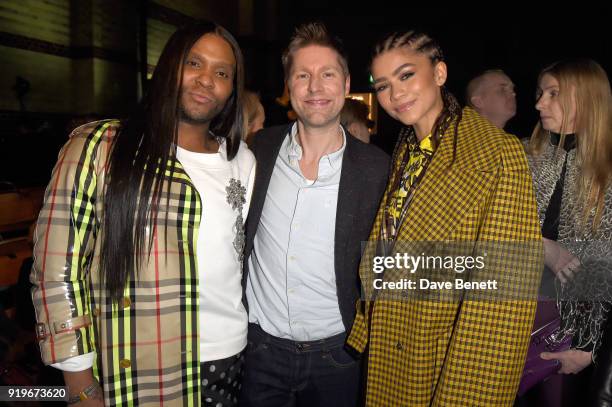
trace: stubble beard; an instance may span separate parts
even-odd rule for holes
[[[325,127],[337,121],[339,122],[340,110],[337,112],[330,111],[325,113],[321,112],[308,112],[302,116],[299,116],[300,121],[309,127],[317,128],[321,127]]]
[[[195,125],[200,125],[210,123],[221,111],[212,111],[204,112],[199,114],[191,112],[187,109],[183,103],[181,103],[179,109],[179,120],[185,123]]]

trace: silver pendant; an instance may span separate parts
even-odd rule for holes
[[[245,240],[245,233],[244,222],[242,214],[243,207],[246,202],[246,188],[242,185],[240,181],[233,178],[231,178],[229,184],[226,188],[226,200],[233,210],[237,210],[238,214],[235,223],[234,222],[235,236],[233,244],[238,256],[239,262],[242,263],[244,254]]]

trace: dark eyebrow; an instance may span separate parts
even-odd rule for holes
[[[324,65],[319,68],[314,70],[308,67],[301,66],[297,66],[293,69],[294,73],[301,72],[306,72],[311,73],[316,71],[321,72],[332,70],[339,72],[343,71],[341,67],[333,65]]]
[[[409,67],[414,67],[415,65],[416,64],[409,63],[405,63],[396,68],[392,73],[393,76],[397,76],[404,68]],[[373,80],[373,84],[375,84],[383,81],[387,79],[384,77]]]
[[[226,69],[233,70],[234,68],[234,66],[233,65],[221,62],[216,64],[214,64],[218,67]]]
[[[398,75],[400,71],[407,67],[411,67],[415,66],[415,64],[409,63],[405,63],[394,70],[393,73],[394,76]]]
[[[204,56],[196,52],[192,51],[190,51],[187,56],[187,59],[190,58],[196,59],[201,62],[206,61],[216,67],[226,68],[231,70],[235,69],[235,65],[221,60],[210,60]]]

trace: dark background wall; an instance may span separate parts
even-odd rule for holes
[[[537,120],[537,114],[533,107],[537,73],[545,66],[559,59],[577,56],[591,57],[601,63],[609,74],[612,66],[610,47],[610,14],[601,6],[556,6],[537,10],[532,6],[497,2],[485,8],[416,6],[414,2],[355,4],[317,0],[302,2],[283,0],[234,0],[212,1],[188,0],[3,0],[0,4],[0,181],[9,181],[18,185],[45,185],[58,152],[70,129],[80,122],[102,117],[121,117],[137,102],[142,92],[142,82],[153,70],[163,46],[176,27],[193,18],[208,18],[217,21],[237,36],[244,53],[247,66],[247,86],[261,94],[265,106],[271,110],[284,87],[280,55],[295,25],[308,20],[321,20],[343,39],[349,52],[353,91],[367,93],[369,56],[372,46],[383,34],[397,29],[416,28],[427,32],[439,41],[445,51],[449,68],[448,88],[462,100],[465,85],[472,76],[485,69],[498,68],[505,70],[517,85],[518,114],[508,125],[508,130],[522,137],[528,136]],[[390,147],[393,143],[399,126],[379,111],[378,143]]]
[[[323,20],[344,39],[349,52],[352,89],[358,92],[368,91],[370,51],[377,40],[388,32],[413,28],[424,31],[438,40],[444,50],[449,68],[448,88],[463,102],[464,87],[472,77],[486,69],[497,68],[505,70],[516,84],[518,109],[516,117],[508,123],[507,130],[521,137],[529,137],[538,117],[534,107],[537,75],[542,68],[560,59],[574,57],[588,57],[600,62],[609,75],[612,71],[611,15],[600,2],[599,6],[573,3],[567,7],[558,3],[548,6],[502,1],[476,7],[465,2],[459,6],[419,6],[417,2],[391,2],[379,1],[351,5],[347,2],[329,2],[321,0],[310,0],[306,2],[284,2],[280,11],[283,16],[278,29],[278,38],[286,40],[297,23],[313,19]],[[388,147],[397,133],[398,126],[383,112],[379,116],[379,135],[390,141],[380,143]],[[283,75],[278,69],[275,75]]]

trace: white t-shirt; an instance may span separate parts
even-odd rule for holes
[[[247,338],[248,317],[242,302],[242,264],[241,259],[243,248],[236,239],[237,235],[237,216],[241,214],[240,227],[244,227],[244,221],[247,217],[255,173],[255,158],[243,141],[234,160],[227,161],[226,156],[225,143],[221,144],[218,153],[212,154],[194,153],[178,147],[177,157],[192,181],[201,198],[202,212],[196,251],[198,260],[200,309],[200,361],[209,361],[223,359],[237,354],[246,346]],[[233,184],[237,199],[242,195],[246,201],[239,213],[239,208],[234,209],[228,199],[231,179],[239,181],[244,190],[240,191],[239,185]]]
[[[237,354],[246,346],[247,336],[248,316],[242,302],[242,264],[239,252],[235,247],[237,217],[241,213],[243,226],[248,213],[255,176],[255,157],[242,140],[239,150],[233,160],[227,161],[225,143],[221,143],[218,153],[209,154],[192,152],[177,146],[177,158],[191,179],[201,199],[202,209],[196,252],[198,262],[199,282],[200,337],[200,362],[223,359]],[[81,371],[93,366],[95,351],[68,359],[52,366],[65,371]],[[228,200],[228,194],[235,199],[242,195],[239,186],[244,187],[244,203],[241,211],[233,208]],[[231,188],[230,179],[239,181],[239,185],[234,182]]]

